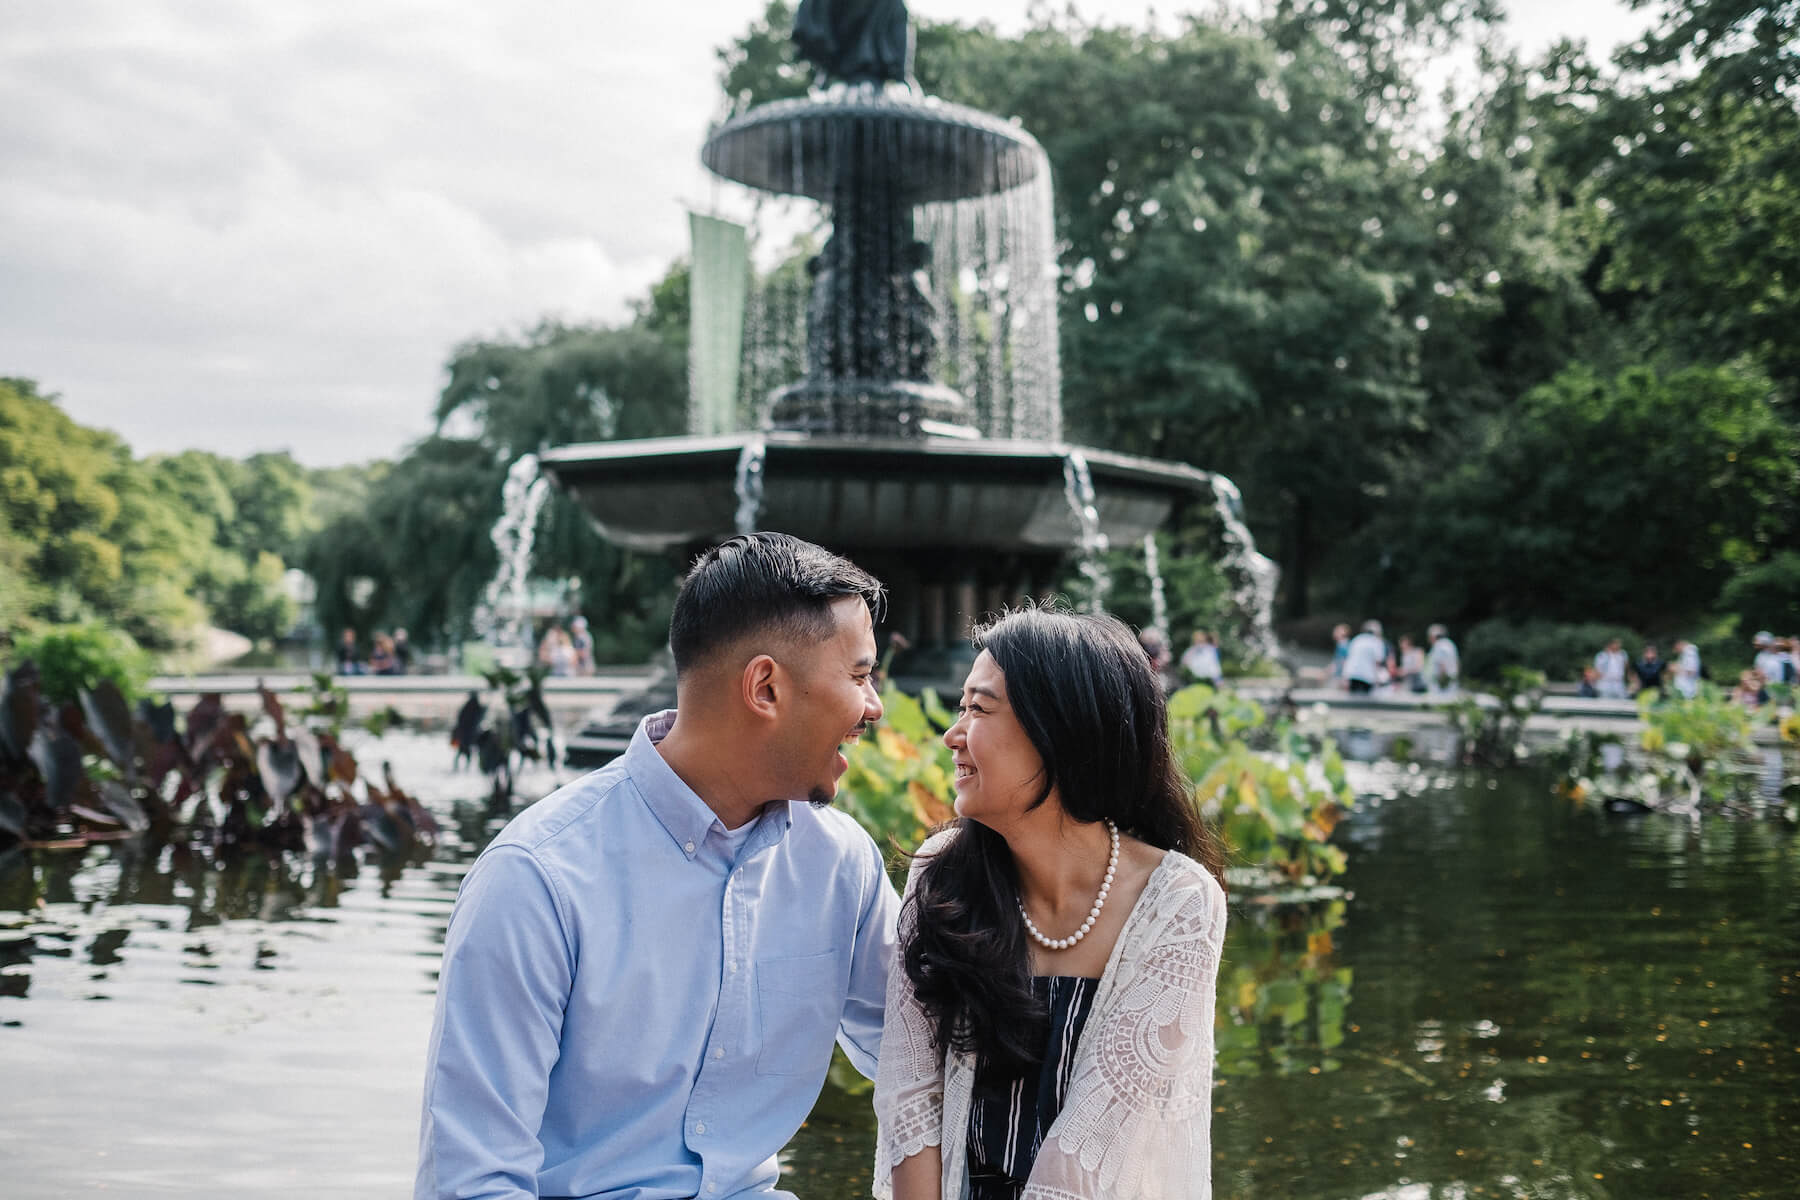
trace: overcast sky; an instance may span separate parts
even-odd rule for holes
[[[34,378],[80,422],[116,430],[141,454],[197,447],[235,456],[284,447],[314,466],[391,456],[427,431],[445,360],[462,339],[516,333],[548,315],[571,321],[613,321],[686,247],[684,203],[709,197],[697,151],[719,107],[715,51],[759,15],[762,0],[559,0],[312,0],[0,0],[0,374]],[[1606,47],[1640,27],[1615,0],[1509,0],[1516,40],[1532,49],[1566,34]],[[917,15],[1020,26],[1029,0],[914,0]],[[1082,12],[1137,23],[1151,6],[1138,0],[1082,0]]]

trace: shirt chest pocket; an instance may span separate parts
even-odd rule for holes
[[[756,964],[760,1045],[756,1068],[758,1075],[803,1075],[823,1070],[828,1062],[843,1004],[842,985],[839,975],[839,953],[832,951],[821,954],[767,959]]]

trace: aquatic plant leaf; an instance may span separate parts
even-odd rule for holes
[[[304,778],[299,752],[294,742],[288,740],[276,741],[263,741],[256,749],[255,759],[264,790],[273,806],[282,807]]]
[[[295,747],[300,768],[307,780],[317,787],[323,788],[329,779],[322,747],[319,738],[306,728],[296,728],[290,736]]]
[[[137,718],[144,731],[153,742],[159,745],[171,744],[177,741],[174,704],[167,702],[156,704],[146,699],[138,701]]]
[[[15,761],[26,758],[40,719],[41,705],[37,671],[34,664],[25,662],[5,675],[4,689],[0,694],[0,745]]]
[[[330,753],[329,766],[329,779],[348,785],[354,783],[357,777],[357,765],[355,760],[349,753],[334,745]]]
[[[277,740],[287,740],[285,711],[280,699],[259,680],[258,689],[263,711],[274,722]]]
[[[141,833],[150,827],[150,819],[143,808],[125,785],[115,780],[108,780],[100,783],[97,790],[100,799],[110,813],[132,833]]]
[[[66,809],[73,799],[78,785],[84,781],[79,743],[59,729],[46,725],[38,729],[29,747],[29,756],[38,769],[44,782],[46,801],[52,810]]]
[[[133,773],[135,764],[134,741],[130,707],[115,683],[109,679],[101,679],[94,688],[80,690],[79,701],[87,726],[95,735],[111,761],[129,774]]]
[[[210,739],[224,718],[222,697],[217,693],[207,693],[200,698],[189,712],[186,722],[186,736],[189,748],[198,754],[199,748]]]
[[[0,791],[0,832],[16,839],[23,839],[27,814],[23,803],[13,791]]]

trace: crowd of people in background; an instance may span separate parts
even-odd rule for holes
[[[1192,634],[1190,644],[1177,659],[1163,632],[1153,626],[1142,629],[1139,634],[1139,643],[1167,695],[1189,684],[1200,683],[1217,689],[1223,685],[1223,667],[1217,634],[1200,629]]]
[[[355,629],[345,628],[341,633],[336,652],[336,673],[340,675],[405,675],[411,670],[413,653],[406,628],[396,628],[392,634],[381,631],[374,632],[367,658],[362,656]]]
[[[545,630],[538,643],[537,660],[540,665],[546,667],[550,675],[558,677],[587,676],[594,674],[594,643],[585,617],[576,615],[566,628],[555,622]]]
[[[1675,639],[1669,659],[1661,656],[1657,645],[1646,641],[1635,660],[1627,655],[1620,638],[1609,641],[1583,670],[1577,693],[1581,697],[1622,699],[1669,688],[1684,698],[1694,698],[1707,675],[1697,645],[1686,639]],[[1767,631],[1758,631],[1753,638],[1755,656],[1752,667],[1743,670],[1729,692],[1733,701],[1755,709],[1769,702],[1771,685],[1792,686],[1800,681],[1800,638],[1779,638]]]
[[[1393,646],[1386,640],[1381,621],[1372,619],[1364,621],[1359,632],[1352,636],[1349,624],[1338,624],[1333,631],[1334,652],[1330,674],[1332,684],[1355,695],[1388,694],[1421,694],[1439,696],[1455,693],[1460,685],[1461,663],[1459,650],[1443,624],[1430,625],[1422,645],[1410,633],[1400,635]]]
[[[366,656],[355,629],[344,628],[336,647],[335,673],[344,676],[380,675],[385,676],[407,675],[412,669],[414,656],[407,629],[397,628],[391,634],[378,630],[372,635]],[[553,676],[590,676],[595,672],[594,640],[585,617],[576,614],[566,625],[553,621],[538,637],[534,658]]]

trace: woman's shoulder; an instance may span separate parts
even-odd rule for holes
[[[1226,899],[1223,887],[1211,871],[1194,859],[1178,851],[1166,851],[1151,881],[1150,887],[1155,890],[1155,909],[1163,917],[1165,926],[1216,927],[1222,935]]]

